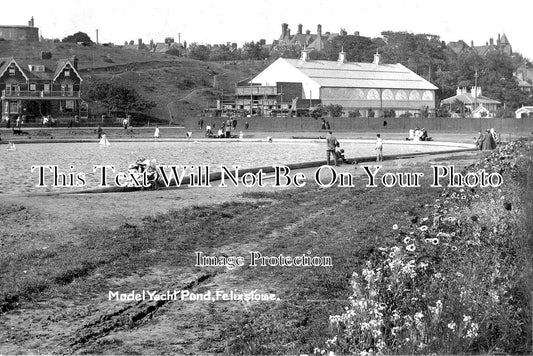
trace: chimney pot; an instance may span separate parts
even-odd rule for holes
[[[380,59],[381,55],[377,52],[378,53],[374,54],[374,57],[373,64],[379,65],[380,63]]]
[[[296,33],[301,34],[302,34],[302,28],[303,28],[302,24],[299,24],[298,27],[298,32]]]
[[[320,35],[322,34],[322,26],[319,24],[317,27],[317,34]]]
[[[339,54],[338,62],[342,63],[346,63],[346,55],[344,51],[342,50]]]
[[[308,59],[308,51],[309,50],[305,49],[303,51],[302,49],[301,56],[300,60],[302,61],[306,61],[304,62],[308,61],[309,57]]]

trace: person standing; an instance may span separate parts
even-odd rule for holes
[[[376,162],[383,161],[383,142],[380,136],[380,134],[377,134],[377,138],[375,147],[376,153]]]
[[[326,137],[327,151],[326,149],[327,161],[327,165],[330,165],[330,159],[332,155],[334,161],[334,165],[337,166],[337,162],[336,158],[335,149],[339,143],[338,142],[336,138],[332,133],[332,131],[328,131]]]
[[[476,146],[478,150],[482,150],[483,143],[484,137],[483,133],[480,130],[478,133],[478,136],[475,141],[476,142]]]
[[[102,134],[103,132],[102,128],[100,124],[98,124],[97,132],[98,134],[98,139],[101,139],[102,138]]]
[[[484,135],[482,149],[485,150],[492,150],[496,148],[496,144],[491,133],[489,129],[486,129],[486,131]]]
[[[160,131],[157,124],[155,130],[154,134],[154,138],[159,138],[160,134]]]

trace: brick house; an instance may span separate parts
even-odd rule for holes
[[[82,100],[80,94],[82,79],[77,69],[78,61],[76,57],[54,61],[50,59],[16,59],[12,57],[0,58],[0,83],[2,119],[13,118],[23,114],[28,122],[39,122],[43,116],[50,115],[55,118],[79,116]]]

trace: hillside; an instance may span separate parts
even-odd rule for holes
[[[183,122],[184,118],[193,115],[198,115],[209,103],[213,106],[222,89],[227,93],[233,93],[234,83],[257,74],[270,63],[262,61],[215,62],[205,62],[158,53],[151,53],[98,45],[84,46],[67,43],[31,43],[15,41],[1,41],[0,46],[0,57],[13,57],[21,59],[38,58],[41,51],[50,51],[54,59],[68,58],[75,55],[79,61],[78,68],[84,80],[83,85],[90,85],[96,80],[109,80],[135,89],[141,96],[154,101],[157,105],[146,114],[167,122],[172,114],[174,123]],[[89,103],[91,115],[99,116],[101,108],[86,99]],[[216,81],[216,88],[212,87]]]

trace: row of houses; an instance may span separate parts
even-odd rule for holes
[[[340,52],[337,61],[309,60],[309,50],[303,50],[300,59],[279,58],[263,71],[247,82],[236,86],[234,95],[218,104],[221,109],[238,111],[267,116],[277,112],[292,114],[307,113],[319,106],[342,105],[344,116],[384,116],[387,111],[393,111],[396,116],[404,114],[416,116],[434,112],[436,108],[435,93],[437,87],[401,64],[387,64],[381,62],[380,54],[376,52],[373,63],[347,62],[345,52]],[[81,95],[83,79],[78,71],[78,59],[73,57],[56,61],[41,55],[40,59],[16,59],[12,57],[0,58],[0,83],[2,115],[4,119],[24,115],[27,121],[38,120],[44,116],[62,117],[87,116],[87,106]],[[459,88],[455,96],[442,100],[441,105],[455,106],[459,105],[472,117],[492,117],[501,103],[482,95],[481,88],[474,87],[469,91],[465,88]],[[522,108],[518,117],[529,116],[528,108]]]

